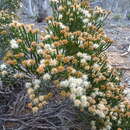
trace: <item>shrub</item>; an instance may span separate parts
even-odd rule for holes
[[[4,53],[7,51],[8,47],[9,39],[11,39],[12,36],[9,28],[8,24],[10,24],[15,17],[16,19],[16,15],[15,12],[19,6],[20,0],[0,0],[0,58],[3,57]]]
[[[103,30],[103,25],[104,21],[109,13],[99,7],[92,9],[88,6],[90,5],[86,2],[81,2],[81,3],[76,0],[52,0],[51,4],[53,11],[53,16],[51,16],[46,19],[48,26],[45,31],[45,33],[41,32],[37,29],[34,29],[33,25],[27,25],[16,22],[10,24],[14,39],[11,39],[10,44],[10,49],[4,58],[6,64],[13,68],[15,77],[19,78],[24,77],[25,81],[26,81],[25,85],[27,89],[27,94],[30,99],[30,103],[27,105],[32,109],[34,113],[36,112],[48,103],[50,99],[54,96],[53,90],[58,89],[59,94],[67,99],[69,97],[73,102],[75,107],[76,107],[81,111],[80,114],[83,119],[87,122],[90,121],[93,129],[103,130],[118,129],[118,128],[127,129],[129,122],[129,105],[128,101],[124,92],[125,87],[121,86],[120,83],[121,80],[117,71],[108,64],[107,58],[104,51],[111,45],[113,41],[109,38],[108,38]]]
[[[0,13],[0,57],[3,57],[4,53],[7,51],[8,47],[9,39],[12,37],[11,34],[10,30],[8,25],[11,23],[15,16],[13,13],[11,14],[8,13],[8,11],[1,10]]]
[[[21,0],[0,0],[0,10],[8,10],[9,13],[15,12],[16,10],[19,6]]]

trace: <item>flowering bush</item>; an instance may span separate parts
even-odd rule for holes
[[[54,96],[53,89],[57,88],[61,96],[65,97],[69,97],[73,102],[75,107],[79,108],[86,117],[89,115],[91,116],[91,123],[92,129],[102,130],[119,129],[117,128],[127,129],[130,122],[129,119],[130,114],[129,109],[130,107],[128,101],[124,92],[124,87],[119,84],[121,80],[118,72],[109,65],[107,58],[104,51],[111,45],[113,41],[106,36],[102,28],[104,21],[109,13],[99,7],[92,10],[87,2],[79,2],[76,0],[52,0],[51,4],[54,14],[46,19],[48,26],[44,33],[33,27],[33,25],[27,25],[16,22],[10,24],[11,29],[15,38],[10,41],[10,49],[4,58],[6,64],[13,68],[15,77],[18,78],[24,77],[26,82],[25,85],[27,89],[27,93],[31,102],[27,105],[35,112],[36,112],[49,102],[50,99]]]
[[[1,0],[0,3],[0,57],[3,56],[6,51],[8,47],[7,48],[9,41],[7,40],[11,39],[12,36],[8,26],[8,24],[12,22],[12,21],[16,16],[16,14],[14,13],[19,6],[20,0]]]
[[[10,14],[11,13],[16,11],[16,10],[19,6],[19,4],[21,0],[1,0],[0,3],[0,10],[8,10]]]
[[[11,23],[15,16],[12,12],[12,14],[9,14],[7,10],[1,10],[0,13],[0,57],[3,56],[6,51],[7,51],[9,40],[12,36],[8,25]]]

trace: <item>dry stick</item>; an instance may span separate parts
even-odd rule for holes
[[[20,125],[19,128],[16,129],[20,130],[24,130],[26,128],[34,128],[49,129],[53,129],[55,130],[62,127],[68,128],[66,127],[78,127],[78,123],[77,126],[76,126],[74,122],[74,118],[67,116],[70,115],[75,115],[74,111],[72,109],[74,108],[70,108],[70,110],[68,110],[68,106],[69,102],[65,102],[54,105],[56,104],[54,102],[47,106],[48,107],[42,110],[37,114],[35,114],[33,115],[32,113],[18,116],[19,111],[21,113],[19,110],[16,110],[18,105],[24,101],[25,103],[26,96],[25,98],[21,97],[25,95],[24,94],[24,92],[20,92],[24,95],[21,96],[19,95],[15,102],[14,113],[10,114],[7,115],[7,114],[0,115],[0,120],[11,122],[14,122],[19,124]],[[72,125],[66,126],[64,125],[64,120],[66,120]],[[6,129],[6,126],[2,126],[5,127]],[[20,103],[19,101],[20,99]]]

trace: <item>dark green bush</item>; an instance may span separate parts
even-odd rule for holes
[[[19,7],[19,4],[21,0],[0,0],[0,10],[7,10],[11,13],[16,11],[15,10]]]

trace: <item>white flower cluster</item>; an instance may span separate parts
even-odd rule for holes
[[[85,18],[84,20],[83,18],[83,23],[86,24],[89,22],[89,19]]]
[[[71,1],[67,1],[67,3],[68,5],[72,5],[72,2]]]
[[[101,96],[102,97],[106,95],[102,92],[98,90],[100,89],[99,88],[95,88],[94,90],[95,91],[91,93],[91,97],[95,98],[97,96]]]
[[[50,51],[54,49],[54,46],[49,44],[45,44],[44,49],[49,50],[50,50]]]
[[[13,49],[17,49],[19,47],[17,42],[15,41],[17,40],[12,39],[10,42],[11,48]]]
[[[113,71],[112,70],[112,66],[108,63],[107,65],[108,71],[109,72]]]
[[[94,45],[93,43],[93,48],[96,49],[99,47],[99,44],[95,43]]]
[[[3,83],[0,77],[0,87],[4,86],[3,85]]]
[[[61,29],[65,29],[67,26],[66,27],[63,23],[59,22],[60,26]]]
[[[6,71],[7,68],[6,63],[5,65],[4,63],[0,65],[1,75],[4,76],[8,74],[7,69]]]
[[[31,82],[27,82],[25,85],[25,86],[27,89],[27,93],[29,97],[29,98],[31,101],[30,105],[32,106],[30,106],[32,110],[34,113],[38,111],[40,109],[45,105],[47,104],[46,100],[45,99],[45,95],[40,95],[42,94],[38,95],[36,93],[37,89],[40,87],[41,81],[42,80],[37,79],[33,79],[35,80]]]
[[[88,10],[84,9],[79,8],[81,9],[80,10],[86,17],[90,18],[91,16],[91,15]]]
[[[27,93],[29,97],[31,100],[35,99],[35,95],[36,97],[35,92],[39,87],[40,89],[41,80],[37,79],[34,79],[31,84],[31,82],[26,82],[25,86],[27,89]],[[34,101],[35,103],[35,100]]]
[[[5,65],[4,63],[0,65],[0,70],[3,70],[7,68],[6,63]]]
[[[43,80],[50,80],[51,78],[50,74],[49,73],[45,73],[43,76]]]
[[[37,79],[36,78],[33,82],[34,88],[36,91],[39,87],[40,89],[40,86],[41,80]]]
[[[83,59],[81,59],[81,63],[83,63],[83,64],[87,62],[85,61],[90,61],[91,60],[91,56],[85,53],[78,52],[77,55],[79,57]]]
[[[78,42],[80,47],[83,46],[84,42],[84,41],[79,39]]]
[[[59,62],[55,59],[50,59],[50,66],[56,66],[58,63]],[[41,65],[44,65],[45,68],[45,60],[43,58],[40,62]]]
[[[45,35],[43,40],[47,40],[51,37],[48,33],[48,35]]]
[[[95,71],[99,71],[101,67],[98,63],[94,63],[93,68],[92,72],[93,71],[94,73]]]
[[[63,17],[63,15],[61,13],[59,16],[59,19],[62,19]]]
[[[40,54],[44,53],[43,52],[43,49],[39,47],[37,49],[37,53]]]
[[[128,88],[124,90],[124,92],[127,96],[130,101],[130,89]]]
[[[98,6],[96,6],[95,9],[95,13],[104,13],[105,10]]]
[[[34,79],[32,83],[28,82],[25,84],[25,86],[28,90],[28,94],[32,93],[30,91],[30,90],[34,90],[32,91],[39,89],[37,88],[41,88],[40,87],[41,80],[37,79]],[[34,86],[33,87],[33,88],[30,87]]]
[[[90,82],[88,82],[88,77],[87,75],[83,75],[82,78],[77,78],[71,77],[67,80],[61,81],[60,84],[61,87],[69,87],[70,89],[70,93],[71,93],[70,97],[73,101],[75,106],[80,107],[78,106],[87,107],[88,105],[86,94],[87,89],[90,88]]]

